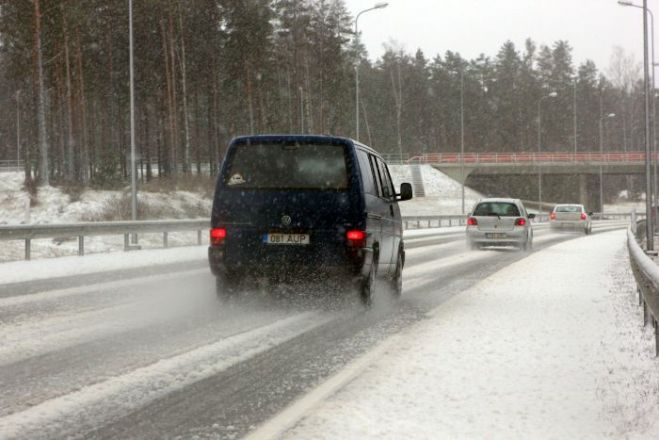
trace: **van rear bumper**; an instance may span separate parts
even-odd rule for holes
[[[356,277],[366,277],[371,269],[373,258],[372,249],[368,248],[350,251],[337,260],[329,262],[311,258],[304,261],[291,261],[285,258],[273,258],[257,261],[252,260],[242,261],[228,261],[225,254],[225,247],[220,247],[209,246],[208,255],[210,270],[216,276],[230,273],[243,277],[275,277],[321,279],[325,279],[341,277],[351,278]]]

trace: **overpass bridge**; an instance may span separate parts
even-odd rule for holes
[[[543,152],[493,153],[434,153],[415,155],[405,161],[410,164],[429,164],[461,183],[465,182],[469,176],[544,175],[579,175],[579,202],[601,211],[598,198],[589,196],[593,191],[588,191],[589,188],[599,187],[599,174],[617,175],[645,174],[645,153],[640,151],[617,152]],[[654,154],[653,161],[659,160],[659,154]]]
[[[458,153],[432,153],[413,156],[408,159],[406,163],[415,164],[429,164],[459,181],[463,179],[462,169],[464,165],[464,179],[472,174],[487,175],[501,175],[538,174],[541,170],[542,174],[599,174],[600,170],[607,174],[644,174],[645,158],[645,152],[589,152],[577,153],[555,152],[532,153],[528,152],[516,153],[466,153],[462,155]],[[657,153],[653,159],[659,158]]]

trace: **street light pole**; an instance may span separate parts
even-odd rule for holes
[[[20,158],[20,148],[21,144],[20,135],[20,96],[21,90],[17,90],[16,93],[16,130],[17,160],[17,167],[19,166]]]
[[[643,0],[643,6],[637,5],[628,0],[619,0],[618,3],[623,6],[635,7],[643,10],[644,76],[644,101],[645,123],[644,131],[645,135],[645,145],[646,155],[645,162],[646,184],[646,226],[647,248],[648,252],[654,252],[654,240],[649,237],[654,237],[654,220],[652,214],[653,185],[652,180],[652,147],[656,148],[656,143],[651,140],[652,132],[650,120],[650,102],[649,83],[650,83],[648,27],[648,15],[650,15],[652,22],[652,27],[654,23],[653,15],[647,5],[647,0]],[[654,70],[655,66],[654,57],[654,32],[652,28],[652,71],[652,92],[654,95]],[[655,165],[655,185],[656,187],[656,163]],[[653,118],[656,116],[653,110]]]
[[[557,97],[557,92],[550,92],[549,94],[541,97],[538,102],[538,153],[541,153],[541,142],[542,122],[541,105],[544,99],[553,98]],[[542,211],[542,168],[538,164],[538,205],[539,207],[538,210],[540,214]]]
[[[606,119],[614,118],[617,115],[614,113],[610,113],[604,116],[600,116],[599,121],[599,145],[600,155],[599,178],[599,196],[600,206],[601,212],[604,212],[603,186],[603,168],[602,164],[603,158],[603,124]]]
[[[356,133],[355,140],[359,140],[360,135],[359,98],[359,59],[357,59],[355,66],[355,121]],[[372,11],[378,9],[382,9],[388,6],[388,3],[384,2],[378,2],[373,7],[362,10],[358,13],[355,18],[355,40],[356,42],[355,47],[358,48],[359,38],[358,21],[361,15],[367,12]]]
[[[575,161],[578,147],[577,136],[577,79],[575,76],[573,79],[573,131],[574,145]]]
[[[136,158],[135,143],[134,98],[134,78],[133,43],[133,0],[128,0],[129,12],[129,67],[130,97],[130,139],[131,157],[130,161],[131,165],[131,217],[134,222],[137,218],[137,201],[136,178]],[[137,242],[137,236],[133,233],[133,243]]]
[[[465,212],[465,178],[464,155],[465,154],[464,147],[464,104],[464,65],[460,71],[460,96],[461,118],[461,212],[464,216]]]

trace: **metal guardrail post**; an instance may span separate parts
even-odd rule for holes
[[[85,236],[81,235],[79,236],[78,237],[78,255],[80,256],[84,256],[84,237]]]
[[[203,231],[199,230],[197,232],[197,244],[200,245],[202,244],[202,232]]]
[[[25,241],[25,260],[30,260],[31,258],[31,240],[30,238],[26,238]]]
[[[128,251],[130,249],[129,240],[129,234],[125,233],[127,234],[124,234],[124,251]]]
[[[168,247],[168,232],[164,231],[166,232],[163,232],[163,247],[166,248]]]

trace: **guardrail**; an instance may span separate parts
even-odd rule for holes
[[[22,160],[0,160],[0,172],[4,172],[23,171],[24,167],[24,164]]]
[[[163,233],[163,247],[168,247],[168,233],[175,232],[197,231],[197,244],[202,245],[202,231],[209,230],[209,220],[203,220],[165,220],[141,221],[90,222],[67,224],[49,224],[0,226],[0,241],[17,240],[25,240],[25,260],[31,260],[31,243],[32,239],[49,238],[78,238],[78,255],[83,256],[85,252],[85,236],[124,235],[124,250],[130,250],[136,248],[130,244],[130,234],[153,233]],[[465,226],[467,215],[428,215],[426,216],[406,216],[402,218],[404,229],[417,229],[438,227]],[[632,214],[626,213],[597,213],[593,215],[593,220],[620,219],[630,218]],[[547,214],[540,214],[534,219],[534,223],[547,223]]]
[[[637,289],[639,296],[639,304],[643,309],[643,325],[646,326],[651,319],[653,325],[655,337],[655,355],[659,357],[659,326],[657,322],[657,317],[659,317],[659,266],[647,255],[645,250],[639,242],[645,241],[645,220],[641,220],[635,223],[632,223],[627,233],[627,242],[630,260],[630,264],[637,284]]]
[[[131,246],[129,238],[130,234],[145,233],[163,233],[163,247],[168,247],[168,232],[197,231],[197,241],[200,246],[202,242],[202,231],[209,229],[209,220],[174,220],[140,221],[94,222],[63,224],[24,225],[6,226],[0,226],[0,241],[13,240],[25,240],[25,259],[30,261],[31,253],[31,240],[41,238],[63,238],[78,237],[78,255],[84,255],[84,249],[85,237],[92,236],[115,235],[124,235],[124,250],[130,250]]]
[[[580,153],[558,152],[523,152],[517,153],[513,152],[491,153],[430,153],[417,155],[407,159],[407,163],[430,164],[465,164],[469,165],[504,164],[563,163],[635,163],[643,163],[645,159],[645,153],[640,151],[630,152],[619,151],[617,152],[586,152]],[[655,154],[652,158],[656,160],[659,156]]]
[[[405,216],[402,218],[404,229],[417,229],[438,227],[446,227],[466,225],[467,215],[423,215],[421,216]]]

